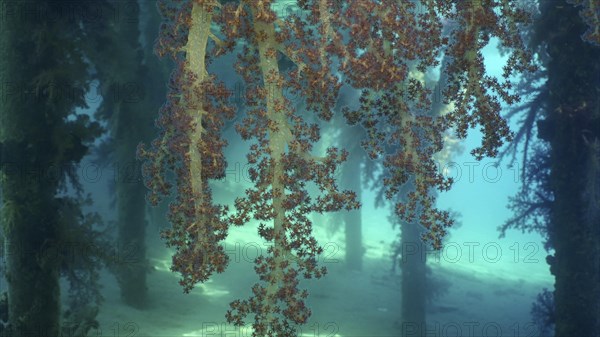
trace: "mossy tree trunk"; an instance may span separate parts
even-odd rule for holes
[[[1,186],[3,195],[1,216],[2,228],[6,245],[9,332],[9,336],[57,336],[60,332],[60,261],[58,250],[64,240],[59,211],[61,202],[57,194],[65,189],[65,178],[87,151],[87,145],[98,133],[90,128],[89,117],[75,114],[75,108],[85,107],[84,95],[88,88],[88,67],[84,60],[82,49],[74,41],[80,40],[82,31],[76,19],[68,20],[56,15],[66,5],[60,1],[39,1],[28,4],[1,0],[3,15],[0,25],[1,44],[0,69],[3,86],[2,104],[0,104]]]
[[[547,118],[539,123],[539,136],[549,142],[551,163],[550,183],[554,199],[551,209],[549,229],[550,240],[554,243],[555,255],[551,260],[551,272],[555,275],[556,336],[597,336],[600,332],[600,244],[600,220],[598,208],[599,185],[600,133],[600,48],[583,41],[580,37],[587,28],[579,17],[578,10],[565,1],[547,1],[542,7],[542,20],[547,20],[547,50],[550,60],[547,66],[549,96]]]
[[[4,166],[2,188],[4,198],[2,208],[2,222],[7,248],[7,270],[5,276],[8,284],[9,322],[12,336],[23,336],[31,333],[57,335],[60,327],[60,308],[59,265],[57,259],[49,255],[47,248],[55,247],[60,238],[57,223],[57,204],[54,198],[57,187],[56,183],[40,180],[36,170],[40,167],[46,167],[52,160],[56,150],[52,145],[52,141],[44,137],[34,140],[34,135],[26,132],[27,139],[4,148],[2,162]],[[14,129],[27,129],[25,116],[30,115],[32,111],[42,112],[45,108],[39,104],[19,102],[13,97],[2,105],[3,114],[9,112],[21,116],[8,123],[4,117],[2,124],[3,143],[12,138],[7,127],[11,124]],[[33,172],[29,178],[20,174],[24,172]],[[27,161],[21,160],[26,152]]]

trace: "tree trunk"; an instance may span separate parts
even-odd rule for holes
[[[401,255],[400,264],[401,268],[402,316],[402,335],[406,337],[418,337],[425,336],[426,329],[426,314],[425,310],[426,298],[426,263],[424,251],[426,245],[422,243],[420,225],[413,223],[408,223],[402,220],[401,225]]]
[[[59,280],[61,268],[66,268],[64,250],[69,232],[69,216],[63,213],[65,202],[58,194],[67,191],[67,176],[76,180],[75,166],[87,152],[88,146],[100,133],[99,125],[76,113],[76,108],[87,108],[85,94],[89,88],[89,67],[81,40],[90,33],[78,19],[64,17],[65,2],[56,0],[39,2],[0,1],[3,14],[0,23],[0,76],[2,80],[2,101],[0,105],[0,188],[3,194],[0,220],[6,246],[6,277],[8,288],[8,336],[58,336],[60,332],[60,289]]]
[[[161,107],[164,103],[167,95],[167,84],[172,66],[167,58],[160,59],[154,53],[154,42],[158,37],[160,24],[162,19],[156,5],[156,2],[151,2],[139,0],[142,21],[141,25],[141,29],[143,40],[141,44],[144,52],[144,57],[143,64],[146,70],[142,76],[142,83],[146,83],[149,85],[144,92],[145,108],[143,112],[144,118],[148,120],[146,124],[148,132],[145,135],[144,143],[149,143],[152,139],[151,135],[155,133],[154,119],[156,118]],[[157,234],[167,229],[169,224],[167,218],[171,198],[168,198],[155,207],[150,207],[146,202],[146,215],[148,219],[146,235],[146,241],[151,247],[155,245],[162,246],[164,243]],[[145,186],[142,195],[147,193]],[[155,239],[149,242],[148,239]]]
[[[342,169],[341,186],[346,189],[356,192],[356,197],[359,201],[361,197],[361,183],[362,179],[361,162],[364,157],[364,153],[360,146],[359,137],[356,137],[354,130],[345,130],[342,138],[346,147],[350,154],[347,162]],[[349,269],[358,271],[362,270],[362,261],[364,252],[364,248],[362,244],[362,230],[361,209],[341,212],[345,227],[346,259],[346,264]]]
[[[548,65],[548,87],[550,94],[547,119],[539,123],[539,136],[549,141],[551,148],[551,186],[554,196],[549,227],[550,239],[554,243],[555,255],[551,262],[551,271],[555,276],[556,336],[596,336],[600,334],[600,220],[597,215],[598,192],[592,189],[598,186],[599,172],[598,165],[600,140],[600,103],[598,99],[600,92],[600,49],[585,42],[580,38],[586,28],[578,14],[578,10],[565,1],[548,1],[542,8],[542,19],[553,23],[548,25],[547,51],[550,57]]]
[[[55,118],[59,109],[45,104],[44,93],[33,91],[34,78],[45,72],[50,72],[57,66],[53,48],[37,50],[33,34],[49,22],[31,20],[31,15],[22,18],[14,12],[13,15],[4,15],[0,23],[1,44],[0,69],[3,82],[3,94],[0,106],[0,141],[3,145],[0,166],[2,176],[0,182],[3,195],[1,217],[6,248],[7,271],[5,275],[8,287],[8,313],[10,336],[41,335],[57,336],[60,331],[60,304],[59,267],[56,255],[51,254],[59,240],[57,205],[55,198],[58,182],[53,176],[45,175],[51,167],[59,168],[62,163],[56,161],[58,152],[56,141],[53,137]],[[8,5],[4,0],[0,5],[4,8]]]
[[[116,191],[119,257],[117,275],[122,297],[124,303],[135,308],[144,308],[148,303],[148,295],[147,280],[148,264],[146,256],[146,213],[145,188],[141,172],[141,166],[136,159],[137,146],[142,141],[147,142],[153,126],[153,121],[160,107],[155,101],[164,97],[165,90],[160,90],[157,97],[154,87],[164,85],[161,68],[154,69],[149,66],[158,66],[159,62],[148,61],[150,55],[146,52],[146,66],[142,65],[143,59],[138,20],[118,20],[115,30],[116,51],[123,62],[116,63],[108,62],[109,66],[115,65],[115,68],[106,68],[105,80],[110,82],[116,93],[112,118],[112,134],[114,138],[117,174]],[[127,4],[127,9],[135,14],[139,13],[139,5],[135,1]],[[149,14],[156,16],[156,8],[151,8]],[[146,48],[152,48],[151,44],[146,40]],[[117,7],[122,6],[121,2],[116,2]]]
[[[118,218],[118,247],[120,254],[118,279],[121,290],[121,297],[126,304],[136,308],[144,308],[147,304],[147,292],[146,277],[148,269],[146,258],[146,249],[145,190],[141,176],[141,168],[135,159],[137,144],[144,139],[140,136],[139,127],[127,128],[132,125],[136,125],[136,121],[130,120],[132,116],[137,115],[132,111],[122,109],[118,116],[120,127],[115,131],[116,147],[116,155],[119,174],[116,187]]]
[[[2,185],[3,196],[2,215],[2,222],[7,248],[7,265],[6,278],[8,286],[8,312],[10,336],[41,335],[57,336],[60,330],[60,303],[59,268],[57,256],[52,253],[59,240],[55,199],[56,185],[42,179],[35,174],[26,178],[20,175],[20,172],[35,172],[36,166],[44,164],[42,150],[39,157],[35,154],[27,157],[33,161],[30,165],[17,166],[17,171],[9,173],[5,170]],[[3,165],[15,163],[25,153],[27,144],[21,143],[4,152],[2,158]],[[27,112],[22,108],[31,104],[19,104],[11,99],[3,105],[3,114],[10,110],[13,115]],[[10,124],[2,123],[3,133]],[[34,147],[43,148],[38,142]],[[18,128],[13,123],[12,127]]]

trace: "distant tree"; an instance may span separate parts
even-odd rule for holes
[[[409,222],[397,216],[394,209],[388,218],[393,227],[400,230],[397,241],[393,243],[392,254],[392,274],[400,267],[401,277],[401,327],[403,335],[414,336],[426,336],[426,313],[427,305],[441,289],[433,289],[442,284],[431,277],[431,269],[427,266],[426,251],[431,250],[431,244],[422,242],[422,238],[426,231],[417,221]],[[434,117],[440,117],[451,110],[444,102],[438,94],[447,86],[447,78],[445,71],[449,61],[445,56],[441,63],[441,71],[438,79],[427,79],[426,87],[432,88],[431,109],[428,115]],[[390,178],[390,174],[381,168],[381,160],[375,164],[371,163],[371,170],[380,174],[371,174],[369,180],[372,186],[376,188],[375,206],[380,207],[385,204],[385,185],[378,184],[378,181]],[[449,161],[458,148],[456,143],[446,142],[444,149],[433,156],[438,163]],[[406,183],[396,196],[394,203],[406,203],[408,199],[408,194],[414,188],[414,184]],[[384,149],[386,157],[392,155],[399,150],[399,145],[390,144]],[[425,76],[412,66],[411,70],[414,77]],[[450,138],[451,134],[446,134],[445,138]],[[446,34],[450,31],[446,28]],[[454,217],[450,217],[453,222]]]
[[[340,187],[355,191],[357,200],[361,200],[365,177],[368,176],[365,170],[368,166],[367,161],[369,160],[365,152],[361,150],[361,142],[365,136],[363,128],[359,126],[351,127],[345,127],[343,118],[338,118],[332,125],[337,131],[336,143],[345,148],[349,153],[347,163],[340,169]],[[344,211],[337,214],[334,226],[343,225],[345,237],[345,261],[347,269],[358,271],[362,270],[365,249],[362,239],[362,233],[363,225],[361,208],[356,210]],[[360,91],[353,91],[346,90],[338,99],[336,110],[338,113],[342,108],[358,104],[358,99],[360,95]]]
[[[145,308],[148,304],[147,274],[149,267],[146,255],[146,210],[145,193],[140,164],[136,158],[137,144],[151,140],[154,132],[153,122],[155,117],[151,112],[159,110],[166,90],[165,82],[167,79],[164,61],[162,64],[152,53],[153,41],[157,38],[156,19],[158,10],[154,5],[147,9],[149,23],[144,25],[146,31],[140,32],[141,22],[140,6],[136,0],[127,2],[108,0],[112,10],[119,15],[109,16],[110,20],[94,33],[96,44],[92,50],[91,57],[95,67],[97,77],[101,85],[102,102],[96,114],[98,119],[106,122],[110,131],[109,137],[100,147],[96,161],[105,163],[110,161],[116,173],[111,188],[115,191],[114,198],[117,208],[118,248],[121,254],[126,260],[112,266],[121,290],[121,298],[126,304],[136,308]]]

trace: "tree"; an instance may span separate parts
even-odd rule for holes
[[[170,207],[170,218],[173,228],[163,232],[168,244],[176,248],[172,270],[182,274],[181,284],[187,292],[198,282],[204,281],[214,272],[223,272],[228,258],[220,244],[232,225],[241,226],[253,219],[259,221],[258,232],[265,240],[272,243],[267,256],[258,256],[255,269],[262,283],[254,285],[251,299],[234,301],[226,316],[229,322],[241,326],[248,314],[254,314],[253,336],[288,336],[294,334],[294,325],[306,322],[311,311],[302,302],[309,294],[297,289],[298,277],[321,277],[326,271],[317,267],[316,257],[322,250],[312,235],[312,224],[307,217],[308,213],[356,209],[359,205],[352,191],[339,191],[334,178],[336,167],[346,160],[347,152],[331,147],[323,158],[311,155],[312,144],[320,139],[317,124],[309,124],[293,108],[285,94],[286,89],[299,94],[306,102],[306,115],[313,114],[329,122],[340,84],[333,74],[331,58],[340,60],[340,70],[354,88],[362,90],[360,110],[345,112],[350,122],[363,124],[369,137],[364,143],[372,157],[378,156],[384,143],[400,144],[398,151],[384,160],[391,177],[385,181],[390,199],[410,179],[416,189],[408,194],[408,202],[397,204],[397,214],[409,222],[417,221],[427,229],[424,237],[439,249],[447,226],[452,225],[449,213],[435,209],[432,189],[448,189],[451,183],[437,172],[432,156],[443,148],[443,133],[452,128],[463,138],[470,126],[480,125],[484,134],[483,145],[473,151],[477,158],[497,154],[497,148],[511,136],[506,121],[499,116],[500,103],[492,93],[511,104],[518,98],[507,91],[512,73],[527,70],[529,61],[518,34],[519,24],[527,19],[526,13],[505,3],[483,0],[465,2],[423,1],[423,9],[417,9],[415,3],[403,1],[358,1],[344,2],[302,0],[298,2],[299,12],[282,18],[271,9],[272,1],[219,2],[214,0],[164,1],[159,3],[165,20],[157,47],[161,55],[170,55],[177,64],[171,80],[167,104],[163,107],[159,121],[161,135],[152,144],[152,148],[140,147],[139,156],[145,160],[144,172],[152,203],[173,191],[166,178],[169,172],[175,172],[177,201]],[[207,70],[207,64],[224,53],[231,52],[238,43],[244,45],[236,67],[251,90],[246,94],[247,117],[236,127],[243,139],[252,142],[247,158],[255,167],[249,171],[255,186],[246,190],[246,196],[235,200],[236,211],[230,214],[227,207],[212,203],[209,182],[223,176],[225,164],[222,153],[225,142],[220,136],[223,121],[232,116],[232,109],[225,104],[229,93]],[[431,92],[418,80],[409,78],[407,62],[414,61],[420,71],[437,66],[440,51],[452,57],[447,70],[450,82],[444,97],[457,105],[455,110],[440,118],[428,116]],[[486,75],[480,52],[491,36],[497,36],[512,53],[507,64],[504,82]],[[458,21],[457,27],[449,39],[442,37],[441,16]],[[295,65],[283,72],[277,61],[281,52]],[[312,198],[305,190],[309,182],[316,184],[322,193]],[[342,31],[348,32],[349,40],[342,37]]]
[[[600,305],[597,300],[600,296],[600,237],[598,233],[600,222],[599,168],[600,148],[600,104],[597,98],[600,91],[600,49],[597,44],[600,22],[595,1],[545,1],[540,3],[540,13],[530,40],[545,68],[545,83],[531,83],[523,88],[534,96],[532,101],[521,109],[524,115],[521,129],[518,134],[525,143],[525,154],[535,131],[540,140],[533,148],[533,157],[525,163],[524,182],[522,190],[510,203],[517,214],[500,229],[516,228],[529,231],[540,231],[547,239],[546,249],[554,249],[554,254],[547,257],[551,272],[555,277],[554,302],[555,307],[553,311],[556,336],[590,336],[599,334],[600,318]],[[570,2],[585,6],[580,10],[568,4]]]
[[[361,141],[364,137],[364,131],[360,126],[350,127],[344,127],[346,123],[342,116],[338,116],[328,125],[336,134],[336,143],[344,147],[349,153],[347,163],[340,169],[340,187],[355,191],[357,200],[361,200],[362,190],[365,179],[368,175],[365,171],[369,170],[372,166],[367,163],[368,159],[365,152],[361,150]],[[345,238],[345,260],[346,266],[349,270],[362,271],[363,259],[365,248],[362,242],[362,232],[363,226],[361,209],[340,212],[330,224],[333,230],[338,230],[343,223]],[[358,101],[359,91],[348,88],[341,87],[335,110],[337,114],[345,107],[351,107],[356,108]]]
[[[96,113],[97,118],[106,122],[110,130],[110,138],[101,145],[98,161],[105,162],[112,160],[116,174],[113,188],[116,192],[114,197],[117,207],[118,248],[127,260],[112,267],[120,286],[122,299],[126,304],[136,308],[145,308],[148,304],[148,291],[146,278],[149,268],[146,256],[146,204],[144,196],[145,189],[141,174],[141,166],[136,160],[136,152],[139,142],[150,140],[153,133],[153,120],[155,116],[147,112],[158,110],[161,104],[158,97],[164,97],[165,72],[160,69],[165,67],[151,53],[151,43],[147,42],[145,51],[141,42],[140,21],[140,5],[136,2],[108,1],[116,13],[126,13],[117,15],[95,32],[95,47],[91,55],[104,96],[100,107]],[[149,32],[144,32],[144,38],[152,40],[156,37],[156,27],[152,27]],[[149,7],[150,12],[158,9]]]
[[[8,334],[16,337],[34,334],[59,335],[61,323],[59,275],[67,271],[69,280],[75,282],[74,292],[87,290],[81,283],[91,285],[96,279],[96,260],[90,255],[75,259],[76,269],[66,258],[69,243],[91,244],[86,240],[97,234],[81,212],[79,200],[63,195],[69,185],[79,187],[74,168],[87,151],[88,147],[100,133],[101,128],[86,115],[76,113],[76,108],[87,108],[84,96],[90,84],[89,68],[84,50],[79,43],[86,34],[79,17],[68,19],[62,16],[69,5],[66,1],[42,1],[23,3],[2,1],[3,17],[0,24],[2,51],[0,70],[5,88],[0,117],[2,212],[2,231],[6,242],[8,297]],[[85,274],[86,268],[91,268],[91,274]]]
[[[151,112],[156,111],[157,114],[151,119],[154,120],[163,103],[167,92],[167,84],[171,67],[170,60],[160,59],[154,52],[154,42],[158,38],[159,34],[160,23],[162,19],[156,2],[140,1],[140,7],[147,16],[142,16],[143,22],[141,23],[143,40],[142,46],[143,50],[143,62],[146,72],[141,82],[152,84],[144,90],[147,105],[144,105],[144,110],[147,115],[145,118],[151,116]],[[168,203],[165,202],[157,207],[147,207],[150,226],[158,229],[164,227],[167,220],[166,215],[168,212]],[[152,135],[156,129],[152,126]],[[141,174],[141,164],[139,173]],[[147,140],[152,139],[149,136]]]
[[[400,229],[399,239],[393,243],[392,252],[392,271],[394,275],[399,265],[401,270],[401,301],[402,305],[401,320],[401,334],[409,336],[422,336],[426,334],[426,309],[427,301],[431,302],[437,285],[429,275],[431,271],[427,266],[426,251],[432,248],[430,244],[422,243],[421,239],[424,233],[424,229],[417,221],[409,222],[399,218],[394,209],[388,218],[392,225]],[[370,174],[367,179],[376,190],[375,207],[382,207],[385,203],[386,186],[377,182],[391,178],[391,173],[382,169],[382,161],[370,162]],[[425,84],[428,88],[434,87],[432,95],[438,94],[447,86],[447,77],[444,72],[449,61],[445,56],[442,61],[440,75],[438,80],[431,80],[427,74],[423,74],[416,70],[414,64],[410,68],[412,78],[419,78],[423,75],[426,79]],[[457,150],[456,145],[453,141],[445,141],[445,148],[433,156],[438,163],[449,161],[453,153]],[[440,97],[432,97],[431,109],[428,115],[434,117],[441,116],[450,111],[449,107],[444,105]],[[391,201],[395,203],[406,203],[409,192],[414,188],[414,184],[407,182]],[[391,156],[399,151],[398,144],[389,144],[382,149],[386,156]],[[446,140],[450,140],[450,134],[445,134]],[[448,34],[449,27],[445,27],[445,34]]]

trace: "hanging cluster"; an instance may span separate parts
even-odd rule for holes
[[[350,39],[341,43],[334,39],[330,48],[341,61],[341,68],[352,86],[363,89],[358,110],[345,109],[344,113],[350,124],[360,124],[366,129],[368,137],[362,143],[372,159],[383,155],[387,178],[383,181],[387,189],[386,196],[390,199],[410,182],[416,188],[406,193],[407,200],[396,205],[396,214],[408,222],[417,221],[428,230],[422,237],[439,250],[447,229],[453,221],[448,212],[436,208],[433,190],[445,191],[451,187],[452,180],[444,177],[434,164],[433,155],[443,149],[443,134],[451,130],[460,138],[466,138],[468,129],[479,125],[483,136],[482,146],[471,151],[477,159],[496,155],[498,148],[512,137],[506,121],[500,116],[500,99],[511,105],[519,99],[509,92],[512,86],[509,78],[513,73],[533,70],[517,29],[529,19],[526,12],[513,6],[511,1],[476,0],[452,2],[431,0],[418,3],[407,1],[350,1],[330,19],[336,24],[334,31],[346,32]],[[449,85],[443,90],[444,104],[454,103],[454,109],[443,116],[429,116],[432,91],[408,71],[411,67],[422,73],[438,65],[437,57],[443,52],[451,58],[446,70]],[[503,46],[511,50],[502,81],[487,75],[481,50],[493,36],[498,37]],[[447,37],[442,34],[443,20],[455,27]],[[393,154],[386,153],[389,148],[395,149]]]
[[[255,268],[262,283],[253,287],[254,296],[247,300],[233,302],[227,316],[228,322],[240,325],[248,314],[254,313],[254,336],[285,336],[294,334],[294,324],[306,323],[311,311],[303,304],[308,292],[298,290],[299,277],[319,278],[327,271],[317,266],[317,257],[323,251],[312,234],[312,223],[307,216],[312,212],[324,212],[359,208],[354,192],[338,190],[334,177],[338,165],[346,160],[347,152],[331,147],[324,157],[311,155],[312,144],[321,138],[318,126],[303,119],[283,92],[295,92],[306,99],[307,111],[329,120],[339,86],[319,43],[314,43],[315,33],[298,17],[281,21],[271,9],[271,0],[221,4],[215,1],[159,2],[165,20],[157,46],[158,55],[170,55],[177,64],[170,83],[169,96],[157,123],[163,130],[150,149],[139,147],[139,157],[145,161],[144,173],[151,203],[156,204],[162,196],[171,193],[170,173],[174,173],[177,200],[171,206],[169,217],[173,227],[163,233],[169,245],[176,248],[172,269],[182,274],[181,284],[187,292],[198,282],[205,281],[213,271],[222,272],[227,263],[227,257],[219,243],[226,237],[230,225],[244,225],[252,219],[260,221],[259,234],[267,241],[272,243],[267,255],[257,258]],[[208,180],[223,178],[225,165],[222,151],[225,141],[220,138],[220,128],[233,111],[225,103],[230,93],[206,71],[208,56],[216,57],[230,51],[243,40],[245,44],[235,67],[247,83],[245,102],[247,116],[235,127],[243,139],[253,142],[247,156],[249,163],[256,165],[249,172],[255,186],[246,190],[246,197],[235,200],[236,212],[229,214],[226,207],[212,204]],[[280,71],[278,61],[282,54],[292,60],[297,66],[285,72]],[[312,200],[307,190],[307,183],[313,183],[323,192]],[[211,32],[211,26],[220,28],[218,33]]]
[[[299,277],[319,278],[327,271],[317,266],[317,257],[323,251],[313,236],[309,214],[359,208],[355,193],[338,189],[334,176],[338,166],[346,160],[347,151],[331,147],[322,158],[312,155],[312,145],[321,138],[314,117],[330,121],[341,84],[333,73],[340,72],[354,88],[362,89],[359,110],[343,110],[349,122],[362,125],[369,136],[362,143],[372,159],[383,155],[389,145],[397,150],[385,157],[387,197],[392,198],[410,181],[414,187],[406,201],[396,206],[397,214],[408,221],[418,221],[429,230],[423,237],[439,249],[446,229],[452,222],[449,214],[436,208],[432,189],[447,190],[453,182],[441,175],[432,159],[443,147],[443,134],[451,129],[464,139],[469,128],[480,125],[484,138],[482,146],[473,151],[477,158],[494,153],[511,136],[506,123],[499,115],[499,99],[512,103],[518,98],[509,94],[511,73],[528,69],[528,57],[523,48],[517,29],[527,18],[524,12],[512,7],[510,1],[476,0],[469,1],[423,0],[419,6],[411,1],[383,0],[298,0],[299,11],[282,17],[272,10],[273,0],[218,1],[214,0],[163,0],[158,3],[165,19],[157,46],[159,55],[171,55],[177,66],[171,80],[169,96],[158,121],[162,133],[149,149],[141,147],[138,155],[146,161],[144,172],[152,204],[171,192],[170,172],[174,173],[177,197],[168,215],[174,227],[164,233],[167,243],[177,249],[172,268],[183,275],[182,284],[187,291],[227,265],[227,257],[219,243],[225,238],[231,225],[242,226],[253,220],[259,221],[258,234],[271,244],[267,255],[257,257],[255,269],[261,282],[254,285],[250,299],[233,301],[227,315],[228,322],[241,326],[248,315],[254,314],[253,336],[294,336],[294,324],[304,324],[311,314],[304,301],[308,294],[298,289]],[[251,143],[247,158],[252,167],[249,172],[254,185],[235,201],[235,212],[212,203],[208,181],[224,176],[225,163],[222,150],[226,143],[221,137],[222,122],[233,115],[233,110],[225,104],[230,93],[206,70],[209,59],[236,50],[238,57],[235,67],[246,83],[246,117],[235,126],[242,138]],[[457,108],[443,116],[429,116],[431,91],[410,72],[413,67],[422,72],[437,66],[439,54],[444,52],[453,58],[447,69],[450,84],[445,90],[445,103],[454,102]],[[480,51],[492,36],[497,36],[504,46],[512,50],[502,83],[486,74]],[[442,18],[456,22],[456,27],[447,39],[442,33]],[[302,98],[305,108],[298,112],[288,94]],[[309,194],[307,185],[316,185],[320,192],[317,196]],[[286,59],[293,65],[283,68],[280,61]]]
[[[247,117],[235,127],[243,139],[253,141],[247,156],[248,162],[254,166],[249,172],[254,187],[247,189],[245,197],[236,199],[235,206],[237,211],[230,219],[231,224],[242,225],[253,219],[259,221],[259,235],[272,244],[268,250],[268,256],[257,257],[255,269],[262,283],[254,284],[253,294],[249,299],[233,302],[227,316],[228,321],[241,326],[248,314],[254,314],[254,336],[295,336],[295,324],[306,323],[311,311],[303,304],[308,292],[298,290],[299,277],[319,278],[327,272],[316,264],[322,249],[312,235],[312,223],[308,217],[310,213],[359,208],[354,192],[338,190],[334,175],[339,164],[346,160],[347,152],[331,147],[324,157],[317,157],[311,154],[313,144],[321,138],[317,124],[307,122],[284,93],[291,92],[304,98],[307,106],[304,115],[312,113],[326,120],[330,119],[339,85],[331,70],[315,31],[309,28],[311,24],[296,16],[278,18],[271,8],[271,1],[243,1],[238,4],[224,5],[222,26],[227,28],[226,38],[236,37],[248,42],[241,53],[236,68],[253,90],[248,90],[246,97]],[[288,57],[296,65],[285,71],[280,68],[278,61],[280,57]],[[314,183],[321,192],[313,201],[307,190],[308,183]]]
[[[171,203],[168,217],[173,227],[161,233],[168,245],[176,248],[171,269],[182,274],[181,284],[187,293],[199,282],[206,281],[214,271],[222,272],[227,265],[228,257],[220,243],[227,236],[228,224],[224,219],[226,207],[213,204],[208,180],[223,178],[226,165],[222,150],[227,142],[220,137],[224,120],[233,118],[234,109],[227,104],[230,94],[222,83],[217,83],[214,76],[208,74],[205,51],[208,43],[212,11],[211,2],[178,2],[174,4],[170,1],[159,1],[159,7],[164,19],[156,49],[159,56],[170,55],[176,66],[170,80],[167,101],[161,109],[157,124],[162,129],[159,137],[153,141],[151,150],[141,145],[138,150],[138,157],[145,161],[143,172],[146,185],[150,189],[149,200],[152,205],[157,205],[161,198],[172,193],[172,182],[168,175],[174,173],[176,189],[176,200]]]

